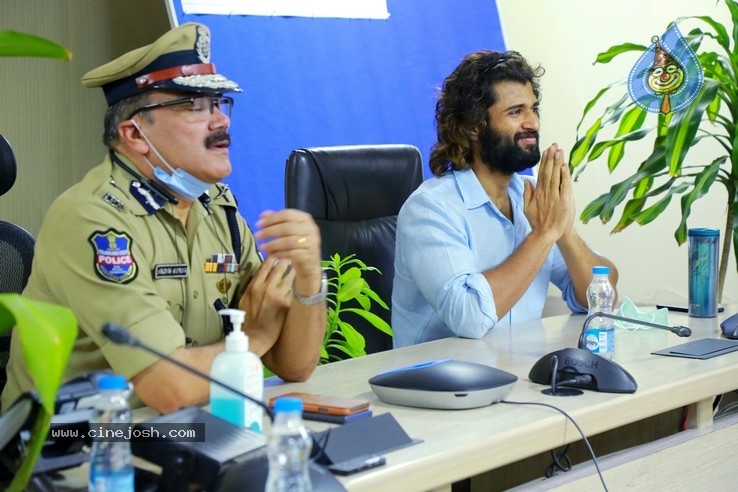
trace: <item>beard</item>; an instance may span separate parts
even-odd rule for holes
[[[519,132],[514,135],[511,141],[500,133],[488,127],[479,137],[480,155],[482,162],[491,169],[509,175],[529,169],[536,165],[540,159],[540,152],[537,132]],[[536,144],[523,148],[516,142],[523,138],[527,138],[535,135]]]

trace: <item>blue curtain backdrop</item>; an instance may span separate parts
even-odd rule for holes
[[[408,143],[417,146],[422,153],[426,176],[428,155],[435,138],[434,120],[435,98],[442,81],[468,53],[482,49],[505,49],[495,0],[388,0],[389,20],[241,16],[184,15],[179,0],[172,1],[178,24],[194,21],[209,25],[212,37],[212,59],[219,71],[240,84],[245,92],[236,95],[231,131],[233,172],[227,180],[239,201],[241,212],[251,225],[264,209],[278,210],[284,207],[284,170],[286,158],[293,149],[314,146],[388,143]]]

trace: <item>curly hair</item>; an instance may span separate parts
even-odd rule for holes
[[[437,133],[437,141],[432,147],[429,162],[430,170],[437,176],[442,176],[452,170],[459,170],[469,168],[473,159],[472,152],[472,135],[476,129],[486,127],[488,123],[488,110],[498,99],[493,85],[501,81],[512,81],[531,84],[535,97],[540,100],[539,80],[545,70],[540,66],[533,68],[518,52],[512,51],[503,52],[484,50],[467,55],[456,69],[445,79],[436,106],[435,117]]]

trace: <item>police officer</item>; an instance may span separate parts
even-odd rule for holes
[[[104,161],[53,202],[38,234],[32,271],[24,296],[69,307],[78,319],[79,333],[66,370],[65,381],[93,370],[110,369],[129,378],[135,386],[134,402],[165,412],[208,401],[209,383],[142,350],[114,344],[101,335],[101,327],[110,321],[121,325],[145,343],[207,374],[215,356],[224,349],[224,326],[217,309],[232,306],[248,312],[243,328],[250,338],[250,349],[261,357],[266,367],[285,380],[300,381],[307,379],[317,365],[325,329],[325,280],[320,263],[320,234],[311,216],[298,210],[264,211],[257,222],[253,235],[237,211],[236,202],[228,187],[220,183],[231,172],[228,131],[233,100],[225,94],[241,91],[236,83],[217,73],[210,59],[210,35],[207,26],[191,22],[167,32],[152,44],[130,52],[85,74],[82,81],[86,87],[102,87],[108,105],[103,139],[110,151]],[[25,368],[18,338],[14,333],[2,408],[8,408],[22,392],[34,387]],[[266,258],[262,261],[256,243]]]

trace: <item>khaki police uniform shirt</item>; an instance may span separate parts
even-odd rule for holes
[[[237,300],[261,262],[254,239],[243,218],[237,214],[242,246],[239,271],[224,272],[216,270],[235,270],[231,237],[224,208],[236,206],[234,198],[225,185],[216,185],[209,190],[210,202],[207,208],[197,199],[193,202],[185,227],[175,214],[171,205],[142,186],[136,178],[108,158],[90,171],[81,181],[57,198],[48,211],[37,237],[31,276],[23,294],[28,297],[69,307],[77,318],[79,331],[64,377],[65,381],[94,370],[109,369],[130,378],[157,361],[156,357],[142,349],[113,344],[101,334],[101,326],[110,322],[122,325],[143,342],[166,354],[182,347],[212,344],[223,337],[222,324],[213,302],[220,298],[226,306]],[[16,330],[12,337],[7,383],[2,395],[2,409],[7,409],[22,392],[34,388],[26,370]],[[132,397],[132,406],[142,405]],[[132,168],[136,168],[120,156]]]

